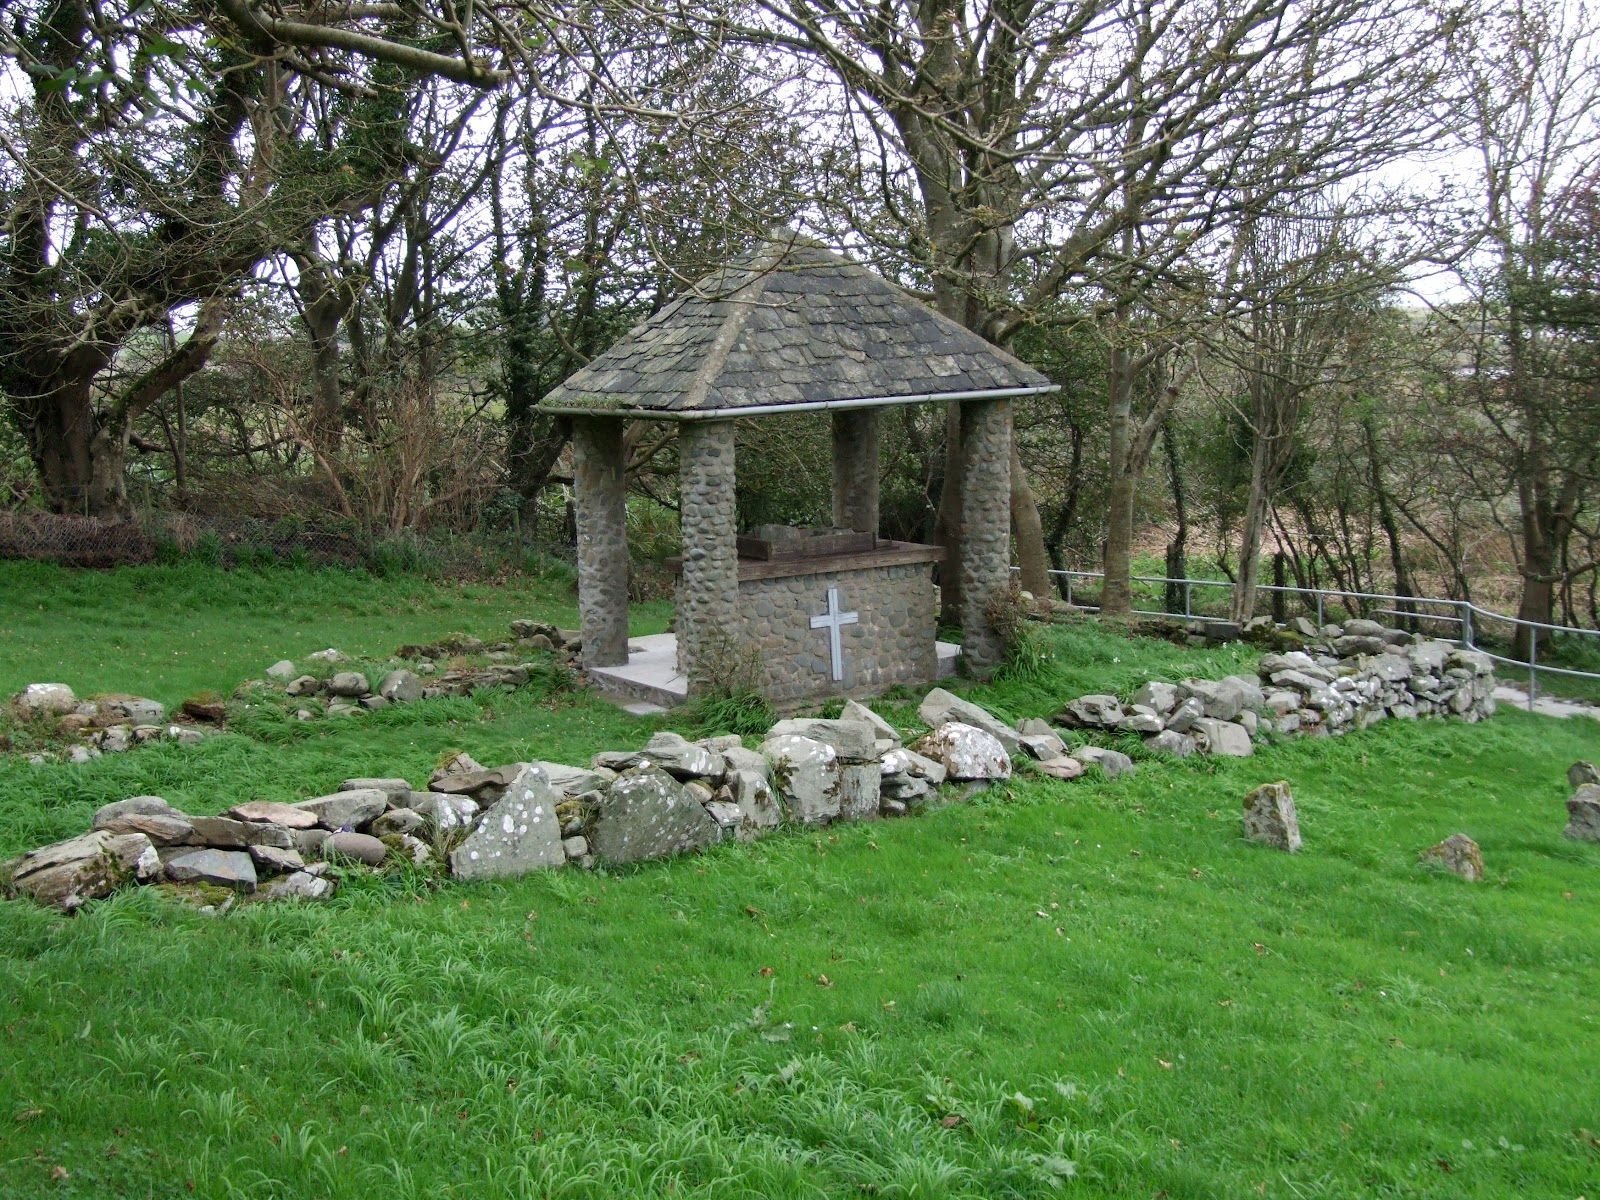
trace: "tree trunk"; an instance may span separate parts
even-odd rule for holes
[[[1115,348],[1111,351],[1108,373],[1109,409],[1109,480],[1100,613],[1103,618],[1124,619],[1131,615],[1131,562],[1137,480],[1131,463],[1132,425],[1132,385],[1130,356],[1125,349]]]
[[[129,513],[124,473],[129,431],[125,421],[120,428],[105,428],[92,402],[92,372],[47,381],[37,388],[33,397],[15,404],[15,420],[25,437],[49,506],[57,513],[99,517],[126,517]]]
[[[1231,620],[1241,625],[1249,620],[1254,612],[1260,560],[1261,541],[1268,501],[1268,461],[1271,456],[1271,437],[1257,432],[1252,450],[1249,490],[1242,521],[1238,575],[1231,608]]]
[[[1166,548],[1164,572],[1169,581],[1165,586],[1165,609],[1170,613],[1181,613],[1185,611],[1184,585],[1173,581],[1187,578],[1187,562],[1186,545],[1188,529],[1186,489],[1184,485],[1179,447],[1170,421],[1163,421],[1161,430],[1162,444],[1168,461],[1170,484],[1174,508],[1175,530]]]

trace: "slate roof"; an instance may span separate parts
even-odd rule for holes
[[[547,395],[540,406],[551,410],[681,418],[758,406],[817,406],[835,402],[936,396],[953,399],[972,393],[1055,390],[1047,377],[854,262],[785,231],[755,253],[711,275],[638,326]]]

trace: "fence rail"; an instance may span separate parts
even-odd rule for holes
[[[1570,636],[1588,640],[1600,648],[1600,630],[1536,622],[1481,607],[1467,600],[1366,592],[1333,588],[1311,588],[1293,585],[1257,585],[1257,593],[1298,597],[1318,626],[1326,624],[1329,605],[1335,603],[1346,610],[1398,617],[1410,623],[1436,623],[1454,631],[1444,639],[1486,655],[1493,661],[1528,671],[1528,706],[1531,711],[1538,697],[1540,674],[1600,681],[1600,673],[1538,662],[1540,634]],[[1134,615],[1229,624],[1229,619],[1194,611],[1195,589],[1215,589],[1231,593],[1238,587],[1234,581],[1133,575],[1132,582],[1180,589],[1182,611],[1133,608]],[[1486,624],[1509,627],[1511,644],[1518,643],[1521,629],[1536,631],[1526,639],[1528,658],[1510,658],[1480,644],[1479,634]],[[1072,594],[1077,581],[1104,581],[1103,571],[1051,570],[1048,575],[1059,581],[1065,601],[1087,611],[1099,611],[1099,606],[1077,603]],[[1409,606],[1404,608],[1374,608],[1360,602]]]

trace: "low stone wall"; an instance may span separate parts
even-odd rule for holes
[[[1051,779],[1072,780],[1096,765],[1108,777],[1136,769],[1128,755],[1091,743],[1069,749],[1056,728],[1140,734],[1155,753],[1246,756],[1262,738],[1335,735],[1382,720],[1451,715],[1474,721],[1494,712],[1491,660],[1480,655],[1388,632],[1328,643],[1314,653],[1270,654],[1260,660],[1256,677],[1148,682],[1127,702],[1105,694],[1068,700],[1052,723],[1033,716],[1009,724],[976,704],[935,687],[917,710],[928,732],[907,746],[900,731],[860,702],[849,701],[838,719],[799,717],[780,721],[751,749],[736,735],[694,741],[663,731],[637,750],[600,752],[587,767],[528,761],[489,769],[462,754],[438,767],[421,790],[402,779],[347,779],[338,792],[291,804],[247,802],[216,818],[183,814],[156,797],[138,797],[101,808],[90,833],[36,850],[0,868],[0,884],[68,911],[129,883],[160,883],[204,908],[222,908],[240,898],[318,898],[332,894],[339,870],[441,867],[460,880],[510,876],[566,864],[634,863],[697,850],[724,840],[753,840],[781,827],[904,816],[939,793],[956,800],[1010,777],[1021,761]],[[1574,823],[1592,824],[1587,792]]]

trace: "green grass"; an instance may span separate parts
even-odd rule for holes
[[[1396,723],[1334,741],[1285,742],[1249,760],[1145,764],[1134,778],[1061,784],[1029,775],[978,800],[906,820],[783,835],[626,872],[553,874],[435,891],[411,877],[359,880],[328,905],[264,907],[206,919],[136,890],[69,921],[20,902],[0,906],[0,1196],[768,1196],[1571,1197],[1600,1195],[1600,1089],[1591,1052],[1600,1034],[1600,849],[1560,838],[1567,762],[1600,754],[1597,726],[1507,713],[1486,724]],[[528,692],[436,702],[252,738],[230,733],[189,752],[158,746],[76,767],[0,763],[0,855],[80,829],[96,803],[147,790],[201,811],[247,796],[306,796],[349,774],[421,774],[449,747],[492,761],[528,754],[580,762],[595,748],[638,744],[650,728],[582,695]],[[1048,712],[1078,690],[1126,690],[1147,674],[1224,673],[1238,653],[1123,640],[1087,624],[1056,630],[1044,669],[972,694],[1017,715]],[[1240,840],[1239,795],[1280,776],[1294,782],[1307,849],[1292,858]],[[1416,851],[1460,829],[1483,843],[1490,879],[1477,887],[1417,866]],[[501,619],[491,592],[481,619],[458,607],[449,625],[475,631]],[[305,628],[325,631],[315,597],[301,594]]]

